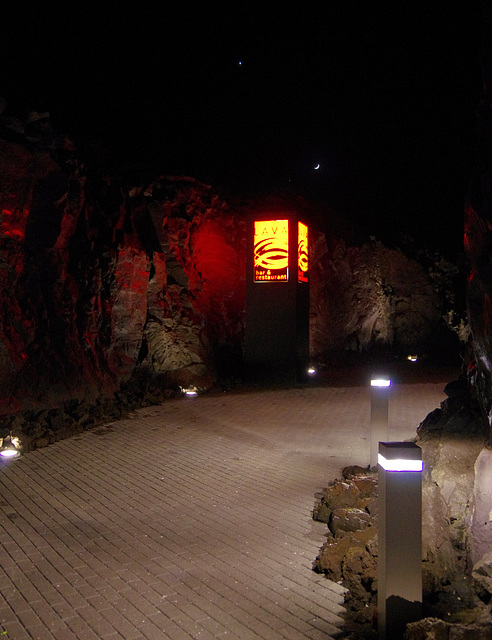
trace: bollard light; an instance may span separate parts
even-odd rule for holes
[[[389,439],[388,426],[388,395],[391,384],[391,380],[386,377],[375,377],[371,379],[371,413],[370,436],[370,466],[372,467],[378,464],[378,445],[380,441],[386,441]]]
[[[371,387],[385,388],[390,387],[391,383],[390,379],[382,378],[379,378],[375,379],[371,379]]]
[[[393,640],[402,639],[407,624],[421,618],[422,610],[422,451],[416,444],[407,442],[379,442],[379,498],[378,565],[378,631],[380,640]]]
[[[386,471],[402,472],[405,471],[423,471],[423,464],[422,460],[414,459],[416,460],[403,458],[387,459],[380,453],[378,455],[378,464]]]

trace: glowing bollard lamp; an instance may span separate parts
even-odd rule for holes
[[[388,397],[391,381],[386,378],[375,378],[371,380],[371,404],[370,449],[370,466],[373,467],[378,464],[378,446],[380,441],[386,441],[389,439],[388,426]]]
[[[403,638],[406,624],[421,619],[422,613],[422,451],[416,444],[404,442],[379,442],[379,497],[378,568],[378,628],[380,640],[394,640]]]

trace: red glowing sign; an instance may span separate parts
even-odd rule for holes
[[[269,220],[267,221],[255,221],[254,226],[254,282],[288,281],[288,220]]]
[[[308,282],[308,227],[304,224],[298,221],[298,282]]]

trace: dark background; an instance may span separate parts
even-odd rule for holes
[[[0,95],[7,100],[7,115],[31,110],[49,111],[54,128],[81,141],[100,143],[112,151],[116,161],[167,174],[187,174],[224,189],[242,193],[286,189],[324,201],[349,224],[357,221],[378,238],[399,237],[400,231],[441,250],[461,251],[463,200],[475,156],[475,114],[480,95],[480,3],[468,2],[367,2],[359,1],[273,3],[223,2],[58,2],[46,3],[12,2],[2,6],[0,33]]]

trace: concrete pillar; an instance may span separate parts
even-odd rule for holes
[[[370,433],[370,466],[373,467],[378,464],[379,442],[389,440],[388,425],[388,398],[391,381],[386,377],[374,377],[371,381],[371,410]]]
[[[407,623],[420,619],[422,615],[422,455],[421,448],[412,443],[403,442],[397,443],[379,442],[379,498],[378,567],[378,627],[380,640],[402,640]]]

